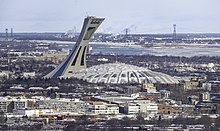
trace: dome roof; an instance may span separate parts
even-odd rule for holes
[[[74,72],[73,76],[77,78],[85,80],[91,83],[110,83],[114,84],[133,83],[153,83],[172,84],[179,83],[178,80],[177,80],[170,76],[166,74],[153,71],[147,69],[142,67],[139,67],[122,63],[111,63],[107,64],[103,64],[95,66],[78,71]]]

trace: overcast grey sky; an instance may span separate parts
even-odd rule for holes
[[[202,33],[207,32],[220,33],[220,0],[0,0],[0,32],[3,32],[5,28],[9,28],[13,27],[15,31],[20,32],[64,32],[70,29],[73,29],[75,25],[79,32],[84,18],[87,14],[107,18],[100,27],[99,32],[110,32],[121,33],[126,28],[130,28],[131,33],[171,33],[173,23],[177,24],[177,32],[185,33],[187,32]]]

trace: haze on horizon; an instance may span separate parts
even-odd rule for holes
[[[172,25],[177,23],[177,33],[220,33],[220,7],[219,9],[220,1],[218,0],[147,0],[77,0],[64,0],[66,1],[58,0],[0,0],[0,32],[4,32],[6,28],[14,28],[15,32],[64,32],[73,28],[76,27],[77,31],[80,31],[84,17],[89,15],[106,18],[98,31],[98,32],[111,33],[123,33],[125,28],[129,28],[131,33],[144,33],[148,34],[153,33],[172,33],[173,29]]]

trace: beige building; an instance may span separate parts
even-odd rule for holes
[[[183,108],[177,105],[172,105],[161,103],[162,104],[158,104],[158,113],[167,114],[178,114],[182,113],[183,110],[181,109]]]
[[[194,88],[198,86],[199,84],[199,82],[197,81],[186,80],[185,82],[184,80],[184,89],[189,90]]]
[[[143,84],[142,87],[142,89],[148,93],[156,93],[157,91],[156,90],[156,86],[155,88],[154,84]]]

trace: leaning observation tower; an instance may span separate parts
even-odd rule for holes
[[[55,69],[45,76],[43,77],[46,78],[68,78],[73,76],[73,72],[86,68],[86,56],[87,48],[89,48],[89,46],[88,45],[91,38],[91,37],[100,25],[104,20],[104,18],[97,18],[92,16],[88,16],[88,17],[84,19],[84,23],[79,37],[75,45],[70,53],[66,59],[58,66]]]

